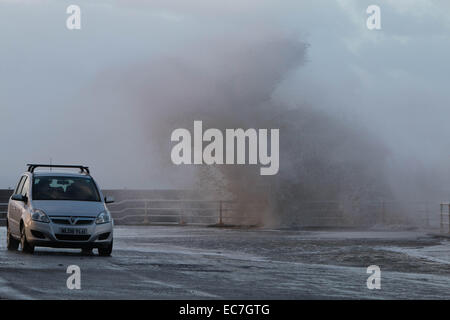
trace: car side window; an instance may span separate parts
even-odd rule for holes
[[[18,194],[20,193],[23,186],[24,180],[25,180],[25,176],[22,176],[14,192],[14,194]]]
[[[21,195],[26,196],[28,195],[29,184],[28,183],[28,177],[25,177],[23,187],[21,191]]]

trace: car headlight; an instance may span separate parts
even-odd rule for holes
[[[111,221],[111,217],[109,212],[107,211],[102,211],[97,217],[95,222],[96,224],[100,224],[107,223]]]
[[[47,223],[51,222],[50,221],[49,217],[45,214],[45,212],[39,209],[33,209],[31,213],[31,216],[32,220]]]

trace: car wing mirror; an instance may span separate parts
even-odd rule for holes
[[[11,199],[16,201],[27,202],[27,197],[20,194],[15,194],[11,196]]]
[[[105,203],[114,203],[115,199],[114,201],[114,197],[110,196],[106,196],[104,200],[105,200]]]

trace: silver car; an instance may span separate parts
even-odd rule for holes
[[[91,253],[93,248],[97,248],[100,256],[110,256],[113,248],[113,220],[105,204],[115,201],[110,197],[105,197],[90,174],[87,166],[28,164],[28,171],[22,175],[16,188],[9,201],[7,216],[7,249],[12,250],[17,250],[20,244],[23,252],[33,253],[36,246],[50,247],[79,248],[86,252]],[[64,168],[79,169],[80,173],[58,173],[51,170],[56,168]],[[35,171],[36,168],[48,168],[44,171]]]

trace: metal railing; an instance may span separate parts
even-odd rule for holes
[[[8,203],[0,203],[0,225],[6,225],[6,219]]]
[[[446,232],[445,230],[447,229],[447,233],[450,233],[450,203],[441,203],[440,206],[440,231],[441,233],[445,233]],[[444,218],[446,217],[447,219]]]
[[[187,224],[198,225],[209,225],[213,224],[220,225],[224,225],[230,217],[229,213],[235,210],[232,201],[224,200],[202,200],[180,199],[126,199],[107,205],[115,221],[120,223],[124,223],[128,220],[133,220],[136,222],[146,224],[174,224],[183,225]]]
[[[133,223],[140,224],[163,224],[167,225],[171,224],[182,225],[188,224],[195,225],[218,225],[233,224],[233,218],[230,214],[235,210],[233,201],[225,200],[203,200],[181,199],[128,199],[109,204],[108,207],[115,221],[119,224]],[[0,203],[0,225],[5,225],[8,203]],[[246,218],[252,218],[250,214]]]
[[[182,225],[186,224],[201,225],[215,225],[236,224],[236,203],[229,200],[207,200],[185,199],[126,199],[107,205],[115,221],[119,224],[123,223],[152,224],[167,224]],[[337,215],[333,216],[329,216],[331,202],[319,202],[308,204],[308,209],[313,215],[315,220],[321,225],[324,221],[332,223],[337,223],[344,218]],[[450,203],[440,203],[440,217],[438,221],[436,216],[434,226],[439,223],[441,233],[450,233]],[[260,215],[249,213],[244,217],[239,214],[239,223],[244,220],[248,224],[256,225],[260,223]],[[429,227],[429,212],[433,211],[428,202],[420,211],[420,216],[423,216],[425,225]],[[0,203],[0,224],[5,226],[8,202]],[[381,217],[385,220],[385,213],[386,207],[383,203]],[[368,209],[362,206],[362,213]],[[258,212],[258,209],[255,205],[256,210],[249,210]],[[328,214],[322,216],[322,211]]]

